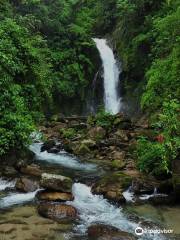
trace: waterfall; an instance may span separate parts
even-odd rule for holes
[[[93,39],[96,44],[98,50],[103,64],[103,69],[104,73],[103,78],[104,76],[104,98],[105,110],[110,113],[115,114],[119,112],[120,110],[120,97],[118,93],[118,86],[120,70],[112,50],[108,45],[106,40],[104,39],[99,39],[95,38]]]

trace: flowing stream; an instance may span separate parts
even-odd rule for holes
[[[106,39],[101,39],[95,38],[93,39],[96,44],[98,51],[99,51],[103,66],[103,72],[104,72],[103,76],[104,80],[104,98],[105,110],[110,113],[115,114],[119,112],[120,110],[121,100],[118,92],[118,88],[120,71],[120,67],[119,67],[112,50],[108,45]]]
[[[6,189],[7,188],[14,188],[15,186],[15,181],[9,181],[5,180],[2,178],[0,178],[0,191],[2,191]]]
[[[134,229],[138,226],[139,222],[134,220],[130,217],[124,212],[123,207],[118,207],[108,202],[103,196],[95,195],[91,193],[91,188],[84,184],[79,182],[75,182],[72,189],[74,197],[74,201],[66,203],[73,206],[78,210],[80,220],[74,224],[74,229],[72,233],[65,233],[65,239],[72,239],[72,236],[76,236],[76,239],[85,239],[82,237],[86,236],[87,229],[91,224],[96,223],[100,223],[108,225],[113,226],[121,230],[129,232],[134,234]],[[41,143],[35,143],[30,146],[30,148],[36,155],[36,161],[46,162],[50,165],[56,162],[56,169],[58,166],[66,168],[72,168],[72,171],[76,171],[77,169],[81,169],[85,175],[89,172],[95,171],[93,172],[96,174],[95,170],[97,166],[93,164],[89,164],[81,163],[78,159],[71,155],[70,155],[63,151],[57,154],[54,154],[46,152],[40,152]],[[10,191],[4,196],[0,198],[0,209],[4,209],[9,208],[15,205],[21,205],[34,200],[35,195],[37,191],[30,193],[24,193],[12,192]],[[167,238],[159,234],[155,236],[156,235],[150,234],[145,234],[138,239],[147,240],[162,240]],[[13,188],[16,183],[13,181],[7,181],[3,179],[0,179],[1,192],[9,188]],[[127,201],[129,196],[129,191],[124,193],[124,196],[127,196]]]
[[[82,163],[74,156],[64,151],[63,150],[56,154],[52,153],[49,153],[46,151],[41,152],[41,147],[43,143],[35,143],[30,146],[30,150],[36,154],[36,159],[40,161],[44,161],[48,162],[52,164],[56,164],[69,168],[76,170],[83,170],[89,172],[93,171],[97,168],[96,167],[94,164],[90,164],[86,163],[87,164]]]

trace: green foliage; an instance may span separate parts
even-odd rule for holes
[[[33,0],[0,0],[0,86],[1,90],[0,103],[0,131],[1,135],[0,146],[0,155],[7,153],[12,148],[20,148],[28,143],[29,134],[34,128],[34,123],[40,120],[44,114],[49,112],[59,98],[72,99],[72,97],[83,100],[94,76],[98,69],[96,56],[97,52],[92,37],[106,35],[112,33],[114,44],[123,63],[124,86],[126,90],[131,86],[139,85],[144,87],[141,103],[142,109],[155,118],[152,123],[157,131],[157,135],[162,134],[165,140],[161,144],[157,141],[151,142],[148,138],[139,140],[139,165],[142,170],[153,171],[152,167],[156,161],[158,171],[165,171],[170,170],[170,161],[177,157],[179,126],[177,122],[179,97],[180,41],[179,35],[180,31],[180,8],[178,0],[98,0],[51,0],[47,1]],[[92,125],[96,124],[107,129],[113,128],[115,118],[102,110],[94,117],[90,117],[88,122]],[[143,145],[152,149],[147,154],[141,153]],[[69,129],[65,135],[71,138],[75,133],[73,129]]]
[[[148,171],[159,171],[159,173],[163,171],[171,171],[171,164],[172,160],[178,157],[178,153],[180,146],[180,135],[179,112],[180,106],[179,102],[180,92],[180,64],[179,60],[180,56],[180,40],[179,36],[180,30],[180,20],[179,16],[180,12],[180,6],[175,10],[170,9],[167,15],[160,17],[154,19],[153,23],[152,34],[155,38],[155,40],[153,44],[151,56],[153,60],[151,65],[146,73],[147,85],[141,101],[142,108],[151,113],[153,120],[153,125],[156,129],[158,133],[164,137],[163,143],[153,142],[146,140],[139,140],[139,165],[140,169]],[[143,147],[148,150],[143,152]],[[160,112],[154,115],[154,111]],[[169,3],[169,5],[174,3]]]
[[[0,103],[0,131],[1,135],[0,146],[0,155],[8,153],[11,149],[20,148],[27,145],[30,133],[34,130],[34,122],[38,122],[43,118],[43,114],[47,112],[51,109],[52,103],[56,101],[57,96],[65,96],[68,98],[74,96],[83,98],[85,89],[93,78],[95,68],[89,55],[95,48],[90,36],[94,22],[92,15],[93,11],[78,4],[79,1],[63,0],[52,0],[48,1],[30,0],[4,1],[0,0],[0,86],[1,90]],[[67,137],[73,136],[73,130],[68,130]]]
[[[159,174],[163,172],[167,172],[171,170],[171,164],[172,160],[178,157],[179,139],[179,135],[180,129],[178,116],[179,112],[180,88],[180,37],[180,2],[175,0],[171,1],[167,0],[162,0],[158,1],[154,0],[137,0],[133,1],[129,0],[119,0],[117,3],[117,13],[116,26],[113,32],[113,39],[117,47],[118,53],[123,62],[124,80],[124,90],[131,93],[136,86],[141,86],[141,104],[142,110],[147,113],[152,120],[152,125],[155,129],[157,135],[165,139],[161,142],[143,137],[139,139],[137,152],[139,168],[143,171]]]
[[[65,129],[67,128],[63,128],[61,129],[60,130],[61,135],[62,134],[64,138],[70,139],[74,138],[76,134],[76,130],[73,128],[69,128]]]
[[[155,109],[157,109],[163,105],[163,101],[169,96],[169,99],[177,98],[179,101],[180,91],[180,64],[179,60],[180,56],[180,40],[179,36],[180,30],[180,17],[179,19],[180,11],[180,7],[176,11],[162,18],[154,19],[154,27],[153,32],[156,36],[156,41],[153,47],[152,52],[154,59],[151,66],[146,73],[146,77],[148,82],[146,88],[145,92],[143,95],[141,103],[143,108],[147,108],[152,111]]]
[[[115,116],[105,111],[104,108],[101,107],[98,111],[96,115],[95,116],[91,115],[88,118],[88,122],[87,120],[88,124],[89,124],[93,126],[93,125],[100,126],[108,130],[109,129],[113,127]]]
[[[39,119],[42,115],[37,111],[41,110],[42,105],[46,99],[50,99],[51,95],[50,66],[46,61],[47,53],[45,47],[46,46],[44,40],[38,35],[31,35],[27,28],[19,25],[16,21],[9,18],[6,18],[0,22],[0,42],[1,40],[0,49],[0,86],[1,90],[0,103],[0,132],[1,136],[0,145],[0,155],[6,154],[15,148],[20,149],[29,142],[29,135],[34,129],[34,118]]]
[[[159,175],[165,173],[169,173],[171,170],[171,164],[172,160],[178,158],[180,147],[180,127],[179,114],[180,106],[176,100],[172,100],[169,102],[164,102],[162,112],[156,115],[153,120],[152,127],[156,129],[157,136],[153,141],[145,137],[141,137],[138,141],[137,153],[138,161],[138,166],[141,171],[150,172],[155,175]]]
[[[170,162],[168,157],[169,153],[167,152],[164,144],[161,144],[157,142],[152,142],[147,139],[143,138],[142,138],[138,140],[138,146],[137,150],[138,162],[138,166],[140,170],[145,172],[148,173],[150,172],[151,173],[155,175],[159,175],[169,171],[170,166]]]
[[[96,123],[97,125],[105,128],[108,129],[112,127],[114,120],[114,116],[107,112],[106,113],[103,109],[99,111],[96,116]]]
[[[51,54],[52,70],[51,78],[53,82],[54,92],[55,96],[59,95],[70,98],[75,96],[83,98],[85,89],[94,76],[95,68],[89,53],[96,50],[90,35],[92,31],[93,21],[91,17],[92,10],[91,10],[83,5],[79,6],[78,1],[62,0],[52,0],[48,1],[40,1],[35,4],[27,0],[25,4],[21,3],[17,8],[18,12],[27,16],[31,16],[31,28],[35,28],[36,31],[40,31],[43,37],[47,39],[47,43]],[[34,16],[36,22],[32,23],[32,16]],[[25,23],[27,27],[27,19]]]

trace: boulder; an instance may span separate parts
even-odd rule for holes
[[[124,151],[116,151],[112,152],[112,159],[116,160],[120,160],[123,161],[125,157],[125,155],[126,155]]]
[[[136,194],[151,194],[153,193],[156,186],[156,183],[155,183],[151,180],[147,178],[148,179],[142,178],[137,178],[133,180],[132,185],[132,191]]]
[[[72,188],[72,183],[73,185],[72,179],[69,178],[64,176],[51,174],[43,173],[41,176],[40,186],[46,189],[51,190],[63,192],[71,192]]]
[[[128,137],[127,132],[124,130],[119,130],[121,129],[117,130],[114,134],[119,140],[127,142],[129,140]]]
[[[31,165],[23,166],[20,168],[20,172],[28,175],[40,177],[42,173],[42,171],[38,165],[34,164]]]
[[[131,177],[126,175],[122,173],[115,173],[105,176],[95,183],[93,187],[92,188],[92,192],[96,194],[102,194],[104,197],[113,202],[120,204],[125,202],[125,199],[123,195],[123,192],[131,185],[132,179]]]
[[[112,189],[108,189],[106,193],[104,194],[105,198],[106,198],[110,201],[114,202],[115,203],[121,204],[126,202],[126,201],[125,197],[124,197],[121,189],[117,189],[119,190],[115,189],[111,190]]]
[[[116,126],[120,129],[127,130],[132,129],[132,123],[130,119],[126,119],[124,118],[123,120],[119,121],[117,120],[115,123]]]
[[[71,121],[68,125],[68,127],[78,129],[76,130],[86,129],[87,128],[87,124],[86,123],[73,120],[74,121]]]
[[[82,143],[81,142],[80,146],[78,146],[74,149],[74,153],[78,155],[84,155],[90,153],[90,150],[88,146]]]
[[[44,143],[41,148],[42,153],[43,151],[47,151],[54,147],[55,147],[56,143],[55,140],[49,140],[45,142]]]
[[[49,153],[57,154],[57,153],[61,150],[55,147],[52,148],[47,151]]]
[[[15,168],[18,170],[20,170],[21,167],[26,167],[27,165],[27,164],[26,160],[22,160],[22,159],[16,162],[18,163],[15,164]]]
[[[74,198],[72,194],[70,193],[53,192],[42,191],[38,192],[36,196],[39,200],[54,201],[58,201],[62,202],[67,201],[72,201]]]
[[[172,179],[169,179],[161,182],[160,183],[157,189],[159,193],[163,193],[168,194],[172,192],[173,192],[173,184]]]
[[[175,203],[175,199],[173,195],[159,194],[157,195],[155,195],[151,197],[148,199],[148,203],[149,203],[155,206],[168,205],[173,204]]]
[[[80,123],[79,120],[72,120],[68,122],[68,128],[74,128],[78,127]]]
[[[14,177],[18,175],[18,174],[17,170],[13,167],[9,166],[7,166],[3,168],[2,171],[2,175],[6,176],[7,177]]]
[[[55,220],[71,220],[76,218],[77,216],[77,210],[72,206],[64,204],[44,203],[43,203],[38,206],[38,212],[41,216]]]
[[[96,142],[94,140],[90,139],[86,139],[82,141],[81,144],[83,144],[87,146],[89,148],[94,148],[96,146]]]
[[[112,146],[110,147],[115,146],[121,148],[119,149],[128,150],[129,148],[129,143],[127,142],[120,142],[117,138],[113,137],[115,138],[107,138],[109,139],[99,141],[98,144],[99,147],[108,147]]]
[[[39,188],[39,184],[37,182],[24,177],[21,177],[23,178],[19,178],[16,182],[16,185],[15,186],[18,191],[25,192],[32,192],[38,189]]]
[[[95,140],[100,140],[104,138],[105,138],[106,134],[106,130],[103,128],[99,126],[98,126],[91,128],[88,133],[89,137]]]
[[[120,170],[124,168],[126,165],[126,163],[122,160],[113,160],[111,164],[111,168],[114,169]]]
[[[136,238],[131,234],[127,232],[122,231],[114,227],[101,224],[94,224],[96,225],[91,225],[88,229],[88,237],[89,235],[90,239],[97,240],[135,240]]]
[[[75,143],[71,141],[66,139],[66,140],[63,141],[63,144],[64,150],[70,153],[73,153],[76,146],[76,143]]]

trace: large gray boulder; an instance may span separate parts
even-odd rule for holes
[[[58,191],[63,192],[71,192],[72,188],[72,183],[73,185],[72,179],[69,178],[61,175],[57,175],[45,173],[44,172],[41,176],[40,186],[43,188],[50,190]]]

